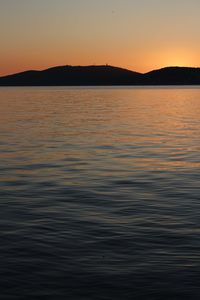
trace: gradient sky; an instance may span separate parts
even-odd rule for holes
[[[108,64],[125,67],[136,71],[145,72],[153,69],[171,65],[190,66],[200,66],[200,0],[0,0],[0,36],[1,40],[0,55],[0,74],[3,75],[29,69],[42,69],[52,66],[70,64],[75,65]]]

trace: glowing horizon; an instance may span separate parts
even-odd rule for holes
[[[74,66],[72,67],[80,66],[84,67],[91,66],[108,66],[117,67],[129,70],[135,72],[143,74],[156,70],[163,69],[161,68],[174,67],[192,68],[200,68],[199,66],[183,65],[175,65],[177,64],[169,65],[165,65],[153,68],[142,72],[135,69],[132,69],[129,67],[117,65],[105,64],[87,64],[83,65],[77,64],[74,65],[70,64],[63,64],[59,65],[52,65],[41,68],[37,68],[21,69],[17,70],[14,72],[7,73],[2,75],[1,73],[0,76],[0,77],[12,75],[17,74],[22,72],[31,71],[41,71],[49,69],[49,68],[67,66]]]
[[[65,0],[19,0],[13,3],[13,0],[3,0],[0,4],[0,28],[1,38],[0,61],[0,76],[11,74],[31,69],[42,70],[53,66],[66,65],[112,65],[143,73],[164,67],[173,66],[200,67],[200,42],[198,29],[200,25],[199,13],[200,7],[200,1],[174,0],[163,1],[157,0],[78,0],[71,1]]]

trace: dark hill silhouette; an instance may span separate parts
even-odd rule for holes
[[[0,77],[0,85],[27,86],[49,86],[56,85],[54,86],[85,85],[130,85],[134,83],[139,85],[141,74],[139,73],[130,71],[125,69],[109,66],[62,66],[58,67],[54,67],[43,71],[28,71],[8,76]]]
[[[106,65],[100,66],[62,66],[50,68],[42,71],[27,71],[11,75],[0,77],[0,86],[66,86],[109,85],[200,85],[200,68],[178,67],[168,67],[153,71],[143,74],[125,69]]]
[[[161,69],[152,71],[145,74],[144,73],[144,77],[146,84],[157,85],[196,85],[200,84],[200,68],[182,67],[167,67]]]

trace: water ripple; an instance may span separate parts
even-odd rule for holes
[[[92,299],[125,299],[163,299],[200,299],[199,280],[200,256],[199,222],[200,216],[199,161],[199,118],[200,108],[199,89],[119,88],[104,89],[46,88],[0,89],[0,100],[1,104],[0,119],[1,136],[0,147],[0,220],[1,232],[0,257],[1,295],[2,299]]]

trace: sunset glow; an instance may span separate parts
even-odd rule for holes
[[[76,65],[108,64],[127,68],[141,72],[145,72],[165,66],[200,66],[199,56],[200,46],[199,32],[200,21],[199,16],[200,2],[196,0],[171,0],[167,1],[153,0],[104,0],[100,1],[92,0],[76,0],[72,1],[60,0],[28,0],[20,0],[16,1],[10,0],[2,0],[0,4],[0,30],[1,38],[0,61],[0,75],[7,74],[29,69],[42,69],[57,65],[63,65],[67,64]]]

